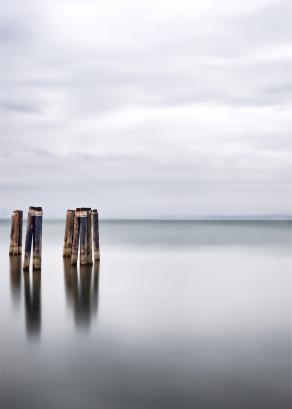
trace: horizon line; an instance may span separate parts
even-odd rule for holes
[[[256,215],[258,216],[210,216],[178,217],[116,217],[100,217],[99,220],[102,221],[158,221],[220,221],[292,221],[292,215],[278,215],[262,216]],[[60,222],[66,220],[66,214],[63,218],[57,217],[51,217],[42,219],[45,221],[53,221]],[[0,222],[10,221],[12,218],[0,218]],[[27,220],[26,218],[23,220]]]

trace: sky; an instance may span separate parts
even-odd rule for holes
[[[1,0],[0,15],[0,218],[9,217],[13,209],[26,209],[30,206],[43,206],[46,218],[65,218],[66,208],[97,207],[102,218],[169,218],[292,215],[292,138],[292,0],[98,0]]]

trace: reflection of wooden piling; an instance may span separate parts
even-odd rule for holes
[[[12,214],[10,240],[11,238],[10,244],[9,255],[21,255],[22,253],[22,229],[23,215],[23,211],[21,210],[15,210]]]
[[[73,238],[74,226],[74,219],[75,211],[73,210],[68,209],[67,211],[66,220],[65,234],[64,241],[63,253],[63,257],[71,257],[72,251]]]
[[[22,260],[20,255],[10,257],[10,278],[12,297],[15,304],[19,301],[21,294],[21,266]]]
[[[29,270],[31,252],[32,250],[32,244],[33,246],[33,270],[40,270],[41,268],[42,241],[42,217],[43,213],[41,207],[30,207],[28,214],[26,235],[25,246],[25,253],[24,257],[23,270]]]
[[[32,274],[32,286],[31,284],[29,274],[28,272],[24,272],[24,278],[25,300],[26,322],[26,326],[27,332],[29,336],[37,336],[40,334],[41,326],[41,271],[34,271]]]
[[[79,241],[80,227],[80,210],[78,207],[75,212],[74,219],[73,238],[72,246],[71,259],[71,263],[72,265],[77,264],[78,256]]]
[[[100,258],[99,238],[99,226],[98,213],[96,209],[93,209],[92,212],[92,224],[93,236],[94,254],[94,260],[99,260]]]

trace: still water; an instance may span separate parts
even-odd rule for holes
[[[41,273],[26,274],[22,272],[20,258],[8,256],[10,225],[4,221],[0,225],[0,295],[1,303],[0,406],[4,409],[90,408],[107,409],[259,409],[292,409],[292,231],[290,222],[125,222],[100,222],[101,261],[92,268],[73,268],[62,259],[64,222],[45,222],[43,228],[43,267]]]

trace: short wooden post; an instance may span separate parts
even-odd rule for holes
[[[41,206],[37,208],[35,208],[34,215],[34,222],[33,243],[33,270],[41,270],[42,248],[42,218],[43,214]]]
[[[80,214],[80,263],[81,265],[85,265],[87,264],[88,256],[88,210],[84,208],[82,208]]]
[[[65,236],[64,238],[63,257],[71,257],[72,253],[73,236],[74,228],[74,219],[75,211],[73,210],[68,209],[67,211],[66,218]]]
[[[77,208],[74,215],[74,219],[73,238],[71,256],[71,264],[73,265],[77,264],[78,256],[79,243],[80,227],[80,212],[81,214],[80,208]]]
[[[25,248],[24,261],[23,266],[23,270],[29,270],[30,260],[31,251],[33,235],[34,223],[34,216],[33,218],[34,211],[32,207],[30,207],[28,212],[27,225],[26,233]]]
[[[94,260],[99,260],[100,258],[99,238],[99,222],[97,209],[93,209],[92,212],[92,222],[93,236],[94,254]]]
[[[12,214],[10,240],[11,238],[10,244],[9,255],[21,255],[22,253],[22,229],[23,215],[23,211],[21,210],[15,210]]]

